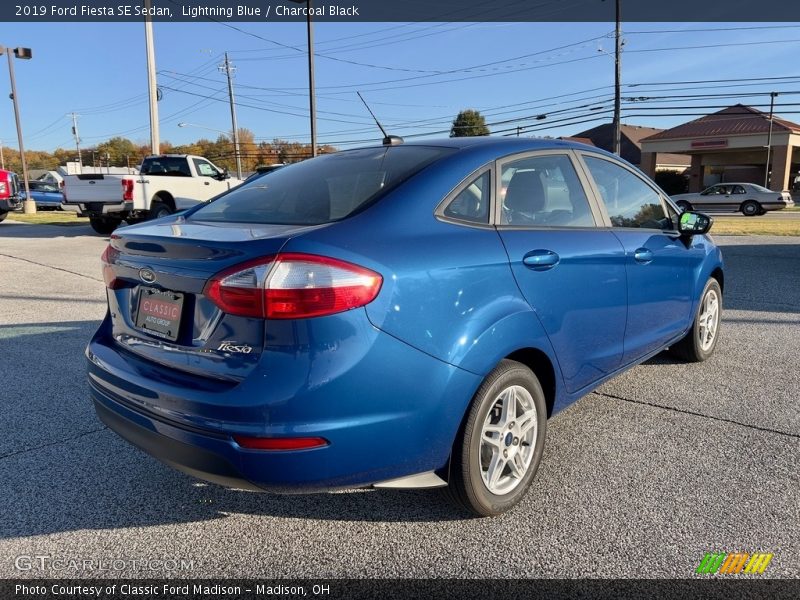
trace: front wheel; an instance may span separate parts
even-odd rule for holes
[[[4,221],[7,217],[8,216],[8,212],[6,211],[0,211],[0,222]]]
[[[102,235],[107,235],[112,233],[121,223],[121,219],[102,218],[96,217],[90,217],[90,225],[95,232]]]
[[[670,348],[672,354],[688,362],[701,362],[707,360],[714,352],[719,336],[719,328],[722,311],[722,293],[720,285],[716,279],[710,278],[706,284],[697,309],[692,327],[684,338]]]
[[[748,200],[741,205],[740,209],[742,213],[746,216],[757,216],[761,214],[763,209],[759,203],[753,200]]]
[[[540,383],[532,371],[520,363],[504,359],[486,378],[474,396],[465,422],[456,439],[451,457],[450,480],[445,492],[451,501],[477,516],[495,516],[507,511],[520,501],[529,488],[540,463],[544,447],[547,419],[546,401]]]

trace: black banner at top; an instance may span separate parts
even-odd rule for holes
[[[9,22],[136,22],[148,17],[161,22],[224,21],[271,22],[304,21],[310,11],[313,20],[331,22],[607,22],[615,20],[616,0],[310,0],[234,0],[4,0],[0,5],[0,21]],[[800,2],[795,0],[619,0],[623,22],[800,22]]]

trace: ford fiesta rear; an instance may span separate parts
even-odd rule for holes
[[[445,364],[377,329],[364,308],[378,298],[387,276],[383,266],[348,251],[347,244],[323,246],[319,241],[337,225],[332,213],[339,210],[326,195],[320,209],[313,184],[299,190],[292,166],[246,185],[188,214],[118,230],[103,255],[103,272],[108,298],[109,313],[87,348],[90,389],[99,419],[123,438],[167,464],[202,479],[233,487],[293,492],[358,486],[435,473],[445,467],[460,416],[438,400],[451,396],[469,398],[478,383],[477,376]],[[398,148],[378,148],[363,156],[364,165],[374,165],[376,152],[386,164],[401,160],[396,177],[404,177],[435,159],[441,150],[394,155]],[[348,207],[356,207],[392,182],[384,180],[365,187],[363,177],[348,190]],[[364,169],[358,155],[347,160],[328,158],[314,172],[341,174],[344,168]],[[402,386],[378,384],[396,377],[399,370],[419,375]],[[300,192],[303,198],[288,203]]]

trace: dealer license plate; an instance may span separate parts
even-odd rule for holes
[[[154,336],[173,341],[177,340],[180,324],[184,297],[181,293],[159,290],[145,287],[140,289],[139,301],[136,322],[137,327]]]

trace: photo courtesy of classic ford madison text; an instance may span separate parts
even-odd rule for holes
[[[800,7],[780,1],[643,4],[622,0],[403,3],[324,0],[146,0],[129,2],[55,0],[0,8],[0,211],[0,499],[0,598],[430,598],[604,597],[795,598],[800,594],[800,369],[800,68]]]

